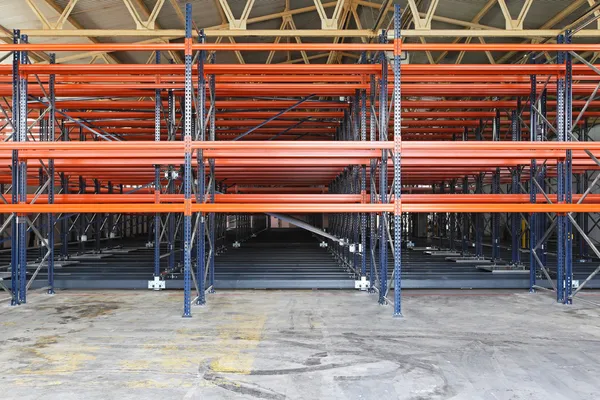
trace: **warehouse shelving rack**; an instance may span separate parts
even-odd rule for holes
[[[600,196],[592,193],[598,181],[600,144],[589,137],[590,121],[599,116],[596,95],[600,86],[600,71],[577,53],[600,50],[600,44],[574,44],[568,31],[554,43],[534,44],[402,43],[398,9],[391,44],[385,31],[377,43],[252,43],[236,44],[208,43],[201,32],[192,33],[191,7],[187,4],[185,43],[155,44],[32,44],[16,30],[13,44],[0,45],[0,50],[13,52],[13,66],[0,67],[0,95],[12,99],[0,105],[4,117],[0,155],[6,162],[2,168],[2,232],[11,226],[11,288],[7,288],[13,305],[27,303],[27,289],[42,267],[48,270],[48,293],[54,293],[53,271],[58,228],[61,257],[68,257],[68,241],[92,231],[97,251],[102,240],[151,232],[155,252],[154,279],[160,280],[161,242],[167,242],[168,268],[174,270],[177,239],[181,245],[184,284],[183,317],[191,316],[192,304],[205,305],[207,292],[214,291],[215,253],[226,228],[226,214],[249,214],[258,222],[262,213],[329,214],[329,232],[324,232],[316,222],[306,227],[326,237],[340,264],[349,267],[357,278],[368,278],[370,290],[377,291],[380,304],[393,303],[394,316],[401,316],[401,247],[413,213],[434,214],[440,238],[468,253],[468,242],[475,242],[475,256],[482,257],[486,214],[491,214],[493,257],[498,257],[501,212],[510,214],[512,243],[511,263],[521,264],[518,245],[525,234],[529,241],[530,289],[554,289],[558,302],[569,303],[599,271],[599,267],[574,291],[572,284],[574,235],[580,258],[600,253],[589,236],[589,213],[600,212]],[[508,51],[557,53],[556,63],[505,65],[402,65],[404,52],[433,51]],[[353,65],[231,65],[216,62],[221,51],[284,51],[362,51],[361,63]],[[154,65],[88,65],[32,64],[27,60],[29,51],[154,51]],[[27,277],[27,232],[37,235],[43,251],[32,277]],[[550,235],[556,234],[557,277],[552,279],[545,258]],[[170,51],[184,51],[185,65],[161,64],[160,53]],[[389,248],[393,259],[393,299],[389,298],[388,266]],[[247,230],[248,217],[237,216],[240,226]],[[360,245],[361,251],[350,253],[349,244]],[[510,193],[501,194],[502,186],[510,186]],[[539,272],[546,280],[537,283]],[[476,100],[455,100],[467,96]]]

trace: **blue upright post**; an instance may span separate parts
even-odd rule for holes
[[[401,18],[400,7],[397,3],[394,10],[394,61],[393,65],[394,81],[394,150],[393,154],[394,174],[394,254],[394,317],[401,317],[401,263],[402,222],[401,197],[401,149],[402,145],[401,138],[401,81],[400,22]]]
[[[449,251],[455,251],[456,245],[455,241],[456,237],[456,213],[450,213],[449,218]],[[449,190],[450,194],[456,194],[456,184],[457,182],[455,178],[449,182]]]
[[[55,227],[54,229],[55,218],[54,214],[49,213],[47,223],[47,244],[48,258],[47,256],[48,285],[47,294],[54,294],[54,265]],[[55,74],[50,74],[49,79],[48,95],[49,95],[50,110],[48,114],[48,135],[47,140],[54,143],[55,137]],[[49,181],[48,188],[48,204],[54,204],[55,172],[54,159],[49,159],[48,164],[48,177]],[[55,55],[53,52],[50,56],[50,64],[55,64]]]
[[[69,227],[70,218],[67,216],[63,216],[61,223],[61,228],[60,232],[61,236],[61,258],[64,259],[68,258]],[[62,193],[68,194],[69,192],[68,176],[63,172],[61,172],[60,175],[61,189]],[[63,139],[64,141],[66,136],[63,132]]]
[[[468,250],[468,243],[470,226],[469,225],[469,213],[462,213],[461,216],[462,227],[461,230],[461,254],[463,257],[467,256]],[[468,176],[465,176],[462,180],[462,194],[469,194],[469,187]],[[465,126],[463,133],[462,140],[467,142],[468,138],[468,130]]]
[[[153,277],[160,277],[160,256],[161,234],[161,217],[160,213],[155,213],[154,232],[154,270]],[[155,189],[155,202],[158,202],[161,190],[160,175],[160,167],[155,165],[154,191]]]
[[[565,256],[565,218],[562,214],[557,214],[557,302],[563,302],[564,298],[564,293],[565,283],[564,279],[565,275],[564,267]],[[559,76],[557,80],[557,136],[557,141],[565,141],[565,106],[564,102],[565,98],[565,79]],[[565,203],[565,164],[563,160],[557,162],[557,203]],[[557,64],[563,64],[565,60],[563,51],[558,51]],[[564,35],[559,35],[557,43],[561,44],[564,43]]]
[[[375,256],[377,241],[377,217],[376,213],[370,213],[370,240],[368,256],[370,269],[369,276],[369,292],[373,292],[375,285],[375,271],[376,269]],[[377,127],[376,122],[376,92],[377,88],[375,76],[371,74],[370,79],[370,84],[369,103],[370,141],[372,142],[376,141],[376,131]],[[375,178],[377,163],[375,159],[370,159],[370,166],[369,185],[370,191],[370,203],[374,205],[377,201],[375,187],[376,187]]]
[[[200,213],[198,227],[196,234],[196,245],[197,277],[199,293],[196,302],[197,306],[206,304],[205,295],[205,263],[206,259],[205,250],[205,213]],[[197,116],[198,116],[197,131],[199,134],[198,140],[202,141],[206,141],[206,116],[205,111],[206,93],[205,89],[206,85],[204,73],[204,67],[206,52],[201,50],[197,61],[198,79]],[[205,162],[202,148],[197,150],[197,178],[196,203],[200,204],[204,203],[205,197]],[[199,43],[205,43],[205,36],[203,30],[198,38]]]
[[[466,257],[468,253],[468,248],[469,232],[470,228],[469,223],[469,213],[462,213],[462,241],[461,252],[463,257]],[[469,184],[468,177],[464,177],[462,181],[462,194],[469,194]]]
[[[511,213],[511,265],[520,265],[520,213]],[[512,141],[520,141],[520,133],[518,117],[517,113],[521,111],[519,105],[516,111],[513,109],[511,116],[511,125]],[[512,168],[511,175],[511,193],[515,195],[522,193],[519,186],[520,182],[520,177],[519,166]]]
[[[476,257],[481,258],[483,257],[483,215],[480,213],[476,213],[475,218],[475,231],[475,252]],[[483,173],[476,174],[475,191],[478,195],[483,193]]]
[[[361,265],[361,278],[366,277],[366,264],[368,255],[367,248],[367,217],[366,213],[360,213],[360,237],[362,250]],[[359,94],[360,96],[360,137],[361,141],[366,141],[366,90],[362,89]],[[360,168],[360,185],[361,203],[366,203],[366,165],[363,164]]]
[[[191,164],[192,150],[191,146],[192,140],[191,132],[192,100],[192,40],[191,33],[192,17],[191,13],[192,9],[191,4],[187,2],[186,7],[185,42],[185,52],[184,59],[185,63],[184,90],[184,141],[185,145],[184,164],[184,175],[183,179],[185,208],[183,217],[184,221],[183,234],[184,250],[184,306],[183,317],[191,317],[191,228],[192,222],[191,201],[192,169]]]
[[[160,277],[160,256],[161,234],[161,222],[162,218],[160,213],[156,213],[154,217],[154,271],[153,275],[155,278]],[[154,118],[155,126],[155,141],[158,142],[161,140],[161,112],[162,102],[160,89],[155,89],[155,96]],[[155,165],[154,189],[155,195],[155,204],[160,202],[161,185],[160,170],[160,165]],[[161,62],[161,56],[159,51],[155,51],[155,62],[158,66]]]
[[[96,253],[100,253],[101,243],[101,233],[102,213],[95,213],[93,218],[95,235],[95,249]],[[99,179],[94,179],[94,194],[101,194],[101,185]]]
[[[580,260],[587,261],[589,260],[588,245],[586,241],[584,240],[583,235],[579,234],[578,236],[579,240],[579,252]],[[580,222],[580,226],[585,234],[588,234],[589,230],[589,218],[587,214],[583,213],[578,213],[578,217]],[[588,190],[589,186],[588,178],[589,178],[587,171],[584,171],[580,176],[581,187],[578,191],[578,193],[584,193]],[[580,133],[580,141],[588,141],[588,131],[589,127],[587,118],[584,118],[584,125]]]
[[[112,241],[111,239],[115,236],[114,229],[115,231],[114,224],[114,214],[110,213],[107,218],[108,232],[108,242],[112,247]],[[107,183],[108,189],[108,194],[113,194],[114,192],[114,187],[112,181],[108,181]]]
[[[27,262],[26,258],[27,252],[27,230],[26,215],[21,215],[17,217],[19,234],[17,247],[19,254],[19,258],[18,262],[19,268],[19,303],[26,303],[27,291],[27,281],[26,272]],[[28,82],[25,75],[20,77],[19,104],[20,108],[19,113],[19,129],[18,134],[20,143],[27,141],[27,127],[28,129],[27,114]],[[25,160],[18,160],[18,185],[19,203],[25,204],[27,200],[27,165]],[[19,64],[27,64],[28,57],[26,50],[20,53],[21,59]],[[22,34],[21,39],[22,43],[27,43],[27,36]]]
[[[353,257],[353,266],[356,271],[361,271],[361,277],[362,275],[362,263],[360,257],[359,247],[361,230],[361,223],[362,221],[361,214],[354,213],[352,216],[353,220],[353,242],[355,245],[355,251]],[[352,139],[350,140],[356,141],[360,140],[360,91],[357,89],[354,96],[352,106],[352,117],[353,115],[352,123]],[[361,166],[353,166],[353,189],[352,194],[360,194],[361,188]]]
[[[215,292],[214,284],[215,282],[215,255],[217,248],[215,241],[215,232],[216,228],[215,223],[216,221],[215,214],[214,212],[209,214],[209,239],[211,250],[210,249],[209,270],[209,278],[210,294]],[[216,125],[216,77],[213,73],[209,78],[210,100],[211,107],[209,131],[209,141],[215,141],[216,137],[215,133]],[[210,158],[209,161],[210,182],[209,191],[209,200],[211,204],[215,202],[216,181],[215,170],[215,162],[214,158]],[[216,53],[212,53],[211,62],[213,65],[216,61]]]
[[[492,260],[497,261],[500,257],[500,245],[499,241],[500,231],[500,213],[492,213],[491,216],[492,252]],[[496,108],[496,114],[493,120],[493,141],[500,141],[500,111]],[[497,166],[492,176],[492,183],[491,188],[493,194],[498,195],[500,190],[500,168]]]
[[[572,261],[573,232],[571,220],[565,215],[564,219],[565,223],[565,283],[564,304],[572,304],[572,280],[573,276]],[[572,57],[569,52],[565,52],[566,61],[565,88],[565,99],[564,103],[565,109],[565,141],[571,141],[572,117]],[[566,154],[564,171],[565,173],[565,203],[572,203],[572,150],[567,150]],[[565,36],[565,42],[569,45],[572,41],[571,31],[567,30]]]
[[[386,304],[385,296],[387,289],[387,257],[388,253],[387,246],[387,222],[386,213],[382,211],[379,222],[380,258],[380,275],[379,304]],[[388,136],[387,107],[388,97],[387,85],[388,65],[385,52],[381,52],[380,56],[381,62],[380,100],[379,123],[380,141],[388,141]],[[387,165],[388,155],[387,150],[382,150],[382,154],[380,168],[380,201],[382,204],[387,203]],[[379,40],[383,43],[387,43],[387,38],[386,34],[382,34]]]
[[[482,213],[475,213],[474,217],[475,219],[475,252],[476,257],[481,258],[483,257],[483,228],[484,222]],[[475,185],[475,190],[476,194],[483,194],[483,173],[476,174]],[[476,140],[481,141],[483,140],[483,131],[484,129],[483,120],[480,119],[479,128],[476,134]]]
[[[11,279],[11,305],[18,305],[20,297],[19,294],[20,287],[19,282],[19,272],[18,268],[19,260],[19,230],[18,215],[13,213],[11,227]],[[12,91],[13,98],[12,111],[13,130],[12,139],[15,143],[20,140],[19,130],[20,122],[19,114],[21,109],[20,104],[20,79],[19,75],[20,51],[13,52]],[[11,192],[12,204],[19,203],[19,171],[18,150],[12,150],[12,179]],[[15,29],[13,39],[14,44],[19,43],[20,37],[20,31]]]
[[[536,247],[538,247],[537,254],[543,265],[547,265],[547,242],[548,238],[544,236],[547,225],[547,218],[546,213],[539,213],[536,219],[536,237],[542,239],[541,242],[536,244]],[[545,181],[547,166],[543,162],[538,168],[537,180],[542,190],[546,191],[546,179]],[[544,89],[540,96],[539,109],[543,117],[547,119],[547,89]],[[541,123],[536,132],[537,137],[536,141],[544,141],[547,137],[547,126],[545,123]]]

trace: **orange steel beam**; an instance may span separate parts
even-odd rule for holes
[[[203,67],[206,75],[268,75],[287,74],[300,75],[337,74],[346,76],[350,78],[362,75],[381,74],[381,67],[375,64],[244,64],[208,64]],[[491,75],[554,75],[566,71],[565,66],[560,64],[498,64],[494,65],[486,64],[407,64],[402,66],[403,75],[418,75],[422,76],[441,75],[470,75],[474,76]],[[184,66],[179,64],[32,64],[26,64],[19,67],[24,73],[53,74],[63,75],[68,73],[87,74],[129,74],[137,76],[142,75],[168,77],[177,75],[182,76],[184,71]],[[591,74],[591,70],[588,66],[576,63],[573,67],[573,74],[577,76]],[[12,65],[0,65],[0,75],[4,74],[8,76],[12,71]],[[193,73],[197,75],[197,68],[193,65]]]
[[[246,204],[191,204],[192,211],[206,213],[253,213],[276,212],[303,213],[344,213],[393,212],[395,204],[342,204],[320,203],[304,204],[298,203],[280,204],[276,203]],[[524,212],[528,213],[532,212],[541,213],[545,212],[558,213],[581,212],[600,212],[600,204],[578,204],[574,203],[546,204],[533,204],[527,203],[511,204],[465,203],[446,204],[403,204],[401,206],[403,212],[466,212],[471,213]],[[116,204],[0,204],[0,213],[147,213],[153,213],[184,212],[184,204],[171,204],[120,203]]]
[[[297,194],[263,193],[261,194],[215,194],[215,202],[220,204],[229,203],[249,204],[258,203],[361,203],[361,194]],[[402,204],[442,204],[446,203],[459,204],[473,203],[478,204],[507,204],[530,203],[530,198],[528,194],[418,194],[408,194],[402,196]],[[100,203],[104,204],[117,203],[154,203],[156,199],[155,193],[140,194],[136,192],[132,194],[63,194],[55,195],[54,202],[58,204],[93,204]],[[160,203],[181,203],[185,200],[183,194],[159,194]],[[600,205],[600,194],[588,194],[582,204],[594,203]],[[40,195],[37,199],[35,204],[47,204],[48,195]],[[548,195],[552,203],[557,203],[557,194]],[[581,198],[582,194],[573,194],[573,202],[577,202]],[[540,204],[544,204],[548,201],[542,196],[536,200]],[[28,205],[34,199],[35,195],[29,194],[27,200]],[[11,204],[10,198],[6,201]]]
[[[419,118],[427,119],[434,118],[480,118],[487,119],[495,117],[496,113],[493,111],[426,111],[418,112],[406,111],[402,113],[403,121],[406,119]],[[149,111],[117,111],[70,111],[66,113],[73,118],[84,118],[88,120],[120,118],[118,119],[145,119],[154,117],[154,113]],[[308,117],[319,118],[343,118],[343,111],[291,111],[277,118],[278,120],[299,119]],[[235,111],[231,112],[217,112],[216,115],[219,120],[226,118],[265,119],[275,116],[278,111]],[[588,108],[584,113],[585,116],[592,117],[600,117],[600,111],[590,111]],[[552,117],[556,115],[555,111],[546,112],[547,116]],[[39,112],[33,111],[28,114],[31,116],[38,116]],[[528,117],[530,112],[523,112],[521,117]],[[502,113],[500,118],[504,121],[507,116]],[[574,116],[579,115],[579,111],[573,111]],[[5,120],[0,118],[0,122],[6,122]],[[389,119],[393,122],[393,116]],[[11,116],[11,112],[6,113]],[[430,122],[436,122],[436,119]]]
[[[492,101],[486,100],[438,100],[434,101],[418,100],[402,100],[403,108],[410,109],[454,109],[459,108],[463,109],[484,108],[514,109],[518,105],[515,100]],[[59,110],[67,109],[84,110],[88,109],[103,110],[154,110],[155,105],[154,101],[140,101],[118,100],[111,101],[103,100],[68,101],[60,100],[55,104]],[[279,100],[216,100],[217,109],[276,109],[287,108],[294,105],[295,101]],[[296,107],[298,109],[342,109],[350,107],[348,103],[331,101],[325,102],[315,102],[308,101]],[[27,106],[33,109],[43,109],[47,108],[43,103],[32,103]],[[581,107],[587,102],[584,100],[573,100],[573,107]],[[556,106],[556,100],[547,100],[548,109]],[[590,107],[600,107],[600,100],[590,102]],[[8,105],[12,107],[12,102],[8,100]],[[166,107],[168,103],[164,102],[162,106]]]
[[[290,96],[304,96],[312,94],[322,96],[348,96],[353,95],[356,89],[368,89],[368,84],[355,84],[333,83],[329,84],[289,83],[266,84],[244,83],[236,84],[222,83],[216,85],[217,95],[234,97],[245,96],[275,96],[285,93]],[[483,84],[479,83],[437,84],[402,83],[402,90],[403,96],[452,96],[456,97],[467,96],[480,96],[485,97],[498,95],[505,96],[527,96],[530,92],[530,84],[514,83],[507,84],[501,83]],[[155,89],[172,89],[179,90],[183,89],[183,85],[179,84],[75,84],[57,84],[55,92],[57,96],[111,96],[134,97],[153,97]],[[573,87],[573,94],[578,95],[592,94],[597,84],[591,83],[575,83]],[[30,83],[28,91],[34,96],[44,96],[44,91],[35,83]],[[12,92],[12,84],[0,84],[0,96],[10,96]],[[549,85],[547,93],[554,93],[557,85]],[[388,90],[390,94],[394,87],[390,86]]]

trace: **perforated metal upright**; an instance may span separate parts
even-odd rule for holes
[[[366,270],[368,253],[367,250],[367,213],[360,213],[360,237],[362,250],[361,255],[361,278],[366,278]],[[360,141],[367,141],[366,132],[366,90],[362,89],[358,93],[359,98],[360,110],[359,112],[360,116]],[[366,169],[366,165],[360,165],[360,187],[361,203],[366,203],[366,184],[367,180]]]
[[[511,265],[517,265],[521,264],[519,247],[520,249],[520,236],[522,232],[520,230],[520,224],[521,218],[519,213],[511,213]],[[521,110],[520,103],[516,110],[511,111],[511,140],[516,142],[521,140],[520,133],[520,126],[518,114]],[[512,167],[511,174],[511,193],[517,195],[521,193],[520,186],[521,179],[520,166]]]
[[[27,295],[27,278],[26,274],[27,270],[27,216],[24,214],[17,216],[18,233],[16,250],[18,254],[19,282],[19,303],[26,303]],[[19,72],[19,100],[18,141],[23,142],[27,141],[27,131],[28,127],[27,112],[28,86],[27,75]],[[18,191],[18,201],[21,205],[27,202],[27,164],[26,160],[18,159],[17,183]],[[27,64],[28,56],[26,51],[20,51],[20,65]],[[27,35],[21,35],[21,43],[27,43]]]
[[[216,228],[216,216],[213,211],[209,216],[209,282],[210,294],[215,292],[214,284],[215,280],[215,258],[217,247],[215,234]],[[209,78],[210,107],[209,138],[210,141],[215,141],[216,137],[216,77],[213,73]],[[215,162],[214,158],[209,158],[209,199],[210,203],[215,203],[216,182],[215,171]],[[213,53],[211,59],[211,64],[216,63],[216,53]]]
[[[48,285],[47,294],[54,294],[54,259],[55,237],[55,214],[49,213],[47,218],[46,247],[48,253],[46,257],[47,261],[47,277]],[[55,74],[49,74],[48,92],[49,100],[48,122],[47,141],[54,142],[55,138],[55,110],[56,106],[55,101]],[[54,159],[49,159],[47,168],[48,180],[49,180],[47,192],[48,192],[48,204],[54,204],[55,184],[55,170]],[[55,64],[55,53],[50,54],[50,64]]]
[[[484,226],[483,213],[474,213],[475,227],[475,256],[479,258],[483,258],[483,242]],[[483,194],[483,185],[484,173],[479,173],[475,175],[475,194]],[[479,120],[479,127],[476,131],[476,140],[481,141],[483,140],[484,126],[483,120]]]
[[[556,294],[558,302],[563,302],[565,298],[564,294],[565,260],[565,239],[566,235],[565,228],[565,216],[561,214],[557,214],[557,287]],[[560,75],[559,76],[556,83],[557,89],[557,111],[557,141],[565,141],[565,77]],[[557,203],[565,203],[565,159],[557,161]],[[557,60],[558,64],[565,63],[565,53],[559,50]],[[564,43],[564,35],[558,35],[557,43],[561,44]]]
[[[19,266],[19,245],[20,243],[18,214],[13,213],[11,224],[11,305],[17,305],[20,303]],[[21,91],[19,68],[22,54],[18,51],[13,51],[12,83],[13,100],[12,107],[12,117],[13,125],[12,140],[16,142],[20,141],[20,121],[19,114],[21,110]],[[12,171],[11,198],[13,204],[19,203],[19,181],[20,177],[19,170],[19,166],[18,150],[13,150],[11,163]],[[20,31],[16,29],[13,33],[13,43],[16,44],[20,42]]]
[[[394,95],[393,99],[394,121],[394,149],[393,154],[394,178],[393,182],[394,198],[394,280],[394,317],[401,317],[401,264],[402,225],[401,190],[401,149],[402,145],[401,138],[401,81],[400,24],[401,18],[400,7],[397,3],[394,10],[394,61],[393,65],[394,81]]]
[[[492,260],[495,261],[500,258],[500,213],[492,213],[491,216],[492,256]],[[500,168],[496,167],[492,175],[492,179],[491,190],[492,194],[497,195],[500,193]],[[496,114],[493,120],[493,141],[500,141],[500,111],[496,108]]]
[[[154,218],[154,277],[160,277],[160,254],[162,218],[160,213],[155,213]],[[162,105],[161,94],[161,89],[156,89],[155,92],[154,117],[155,141],[160,143],[161,135],[161,109]],[[161,185],[160,165],[155,165],[154,168],[155,171],[154,182],[155,204],[160,202]],[[155,56],[155,62],[157,65],[161,63],[161,55],[159,51],[156,51]]]
[[[570,218],[565,214],[564,218],[565,226],[565,259],[564,263],[565,273],[565,291],[563,300],[564,304],[571,304],[573,291],[573,270],[572,261],[573,239],[573,233],[572,224]],[[570,52],[565,52],[565,62],[566,66],[565,79],[564,105],[565,121],[565,132],[564,141],[571,141],[572,117],[572,57]],[[564,171],[565,175],[564,181],[565,199],[565,203],[572,203],[572,191],[573,187],[572,178],[572,150],[566,150]],[[571,31],[567,30],[565,34],[565,43],[569,44],[572,43]]]
[[[185,208],[183,218],[184,266],[184,306],[183,317],[191,317],[191,254],[192,246],[191,239],[192,221],[191,200],[192,178],[192,168],[191,164],[192,150],[191,146],[192,140],[192,93],[193,89],[192,84],[192,59],[193,58],[191,28],[192,24],[191,3],[186,3],[185,46],[185,50],[184,61],[185,65],[184,86],[184,141],[185,145],[184,158],[184,166],[183,187]]]
[[[377,213],[370,213],[369,227],[370,231],[369,238],[370,238],[368,256],[369,254],[369,292],[373,292],[376,284],[376,257],[375,255],[377,243]],[[376,115],[376,99],[377,83],[374,75],[370,75],[369,108],[370,141],[375,143],[376,139],[377,128]],[[370,188],[369,192],[370,196],[370,203],[374,204],[377,202],[375,178],[377,166],[377,161],[374,159],[370,159],[370,167],[369,182]]]

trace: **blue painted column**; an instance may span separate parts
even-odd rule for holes
[[[48,258],[47,256],[48,285],[47,294],[54,294],[54,258],[55,236],[55,214],[49,213],[47,223],[47,244]],[[51,74],[49,78],[48,93],[50,106],[50,110],[48,114],[48,135],[47,140],[54,143],[55,137],[55,74]],[[48,187],[48,204],[54,204],[55,184],[55,172],[54,159],[49,159],[48,164],[48,178],[50,181]],[[55,64],[55,53],[50,54],[50,64]]]
[[[19,303],[24,304],[27,298],[27,278],[26,274],[27,266],[27,228],[26,215],[17,215],[18,235],[17,242],[19,277]],[[26,75],[18,77],[20,86],[19,91],[19,117],[18,134],[20,142],[27,142],[27,130],[28,126],[27,115],[28,83]],[[22,204],[27,203],[27,165],[26,160],[18,160],[18,178],[17,182],[18,186],[18,202]],[[20,64],[28,64],[28,59],[27,52],[23,50],[20,54]],[[27,43],[27,36],[22,34],[21,39],[21,43]]]
[[[18,305],[20,298],[19,292],[20,290],[19,280],[20,276],[18,267],[19,265],[19,230],[18,215],[13,212],[11,226],[11,305]],[[16,50],[13,54],[12,87],[12,97],[13,101],[12,108],[12,113],[13,131],[12,138],[13,142],[20,142],[19,130],[20,122],[19,114],[21,109],[19,68],[21,59],[21,53]],[[11,194],[12,205],[19,202],[19,170],[18,151],[13,149],[11,163],[12,171]],[[20,38],[20,31],[16,29],[13,33],[13,43],[18,45]]]
[[[573,233],[571,220],[565,214],[564,218],[565,224],[565,283],[564,304],[572,304],[572,284],[573,272],[572,261]],[[569,52],[565,52],[565,61],[566,65],[564,102],[565,126],[565,141],[571,141],[572,117],[572,57]],[[566,153],[564,170],[565,176],[565,203],[572,203],[572,151],[567,149]],[[571,31],[567,30],[565,36],[565,42],[568,44],[572,43]]]
[[[520,223],[520,213],[511,213],[511,265],[520,265],[520,236],[521,232]],[[511,127],[512,141],[516,142],[520,140],[520,133],[518,115],[520,111],[520,106],[518,106],[516,112],[514,109],[511,114]],[[511,193],[516,195],[521,193],[520,186],[520,175],[519,166],[512,168],[511,175]]]
[[[206,213],[200,213],[198,227],[196,234],[196,271],[199,293],[196,302],[197,306],[206,304],[205,293],[205,266],[206,257],[205,253],[206,241],[205,231],[206,227]],[[206,141],[206,114],[205,110],[206,94],[206,82],[204,74],[204,67],[206,56],[206,52],[201,50],[197,61],[198,79],[197,113],[198,119],[198,123],[197,130],[199,135],[198,140],[202,141]],[[197,150],[197,178],[196,203],[200,204],[204,203],[206,189],[205,174],[205,168],[206,166],[202,148]],[[203,30],[198,38],[199,43],[205,43],[205,36]]]
[[[500,213],[492,213],[491,216],[492,256],[492,260],[497,261],[500,257]],[[492,176],[492,183],[491,188],[492,194],[498,195],[500,192],[500,168],[497,166]],[[496,114],[493,120],[493,141],[500,141],[500,113],[498,109],[496,109]]]
[[[360,213],[360,237],[362,250],[361,259],[361,278],[366,276],[367,257],[369,256],[367,249],[367,213]],[[360,141],[366,141],[366,90],[362,89],[359,94],[360,110]],[[367,180],[366,173],[366,165],[362,165],[360,168],[360,185],[361,203],[366,203],[366,184]]]
[[[370,240],[368,256],[370,269],[369,274],[370,288],[369,292],[372,293],[375,289],[375,275],[376,268],[375,255],[377,243],[377,213],[370,213]],[[372,142],[376,141],[376,132],[377,128],[376,121],[376,94],[377,86],[375,76],[371,74],[370,79],[369,110],[370,140]],[[376,193],[374,189],[376,187],[375,180],[377,161],[371,158],[370,163],[369,185],[370,199],[370,203],[373,204],[377,203]]]
[[[564,294],[565,280],[565,246],[566,242],[565,221],[565,216],[557,213],[557,302],[563,302],[565,298]],[[556,120],[557,128],[557,141],[565,141],[565,81],[564,77],[559,76],[557,80],[557,116]],[[557,163],[557,203],[565,203],[565,161],[560,159]],[[557,64],[563,64],[565,60],[564,52],[558,51]],[[560,44],[564,43],[564,36],[560,34],[556,42]]]
[[[183,317],[191,317],[191,242],[192,218],[191,203],[192,168],[191,164],[192,150],[191,146],[192,142],[192,136],[191,131],[192,125],[191,121],[192,113],[192,56],[193,58],[191,31],[192,19],[192,8],[190,3],[186,3],[185,46],[185,51],[184,60],[185,64],[184,87],[184,144],[184,175],[183,179],[184,203],[183,228],[184,258],[184,306]]]
[[[394,61],[393,65],[394,81],[394,122],[394,150],[393,154],[394,174],[394,192],[395,196],[394,205],[394,304],[394,317],[402,317],[401,306],[401,270],[402,262],[401,258],[402,230],[401,187],[401,152],[402,148],[401,133],[401,77],[400,30],[401,17],[400,6],[396,3],[394,11]]]
[[[155,213],[154,218],[154,268],[153,277],[160,277],[160,260],[161,232],[162,222],[161,213]],[[161,90],[156,88],[155,93],[154,120],[155,126],[155,141],[160,143],[161,137],[161,113],[162,105]],[[155,171],[154,181],[155,203],[160,203],[161,184],[160,169],[160,165],[154,165]],[[155,62],[158,66],[161,62],[161,55],[159,51],[155,51]]]

